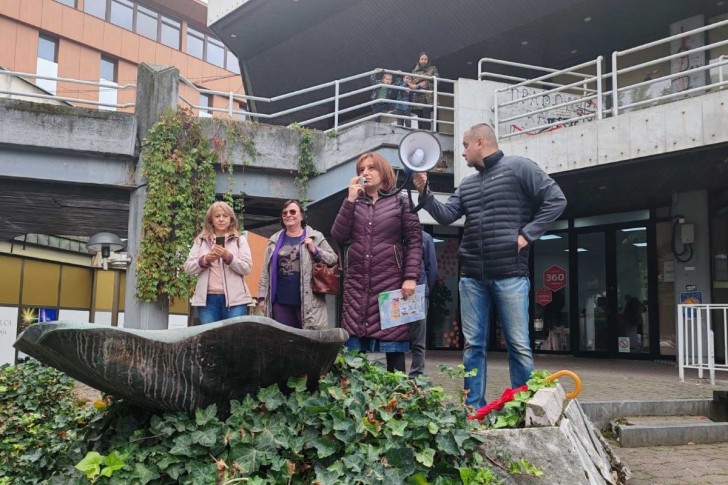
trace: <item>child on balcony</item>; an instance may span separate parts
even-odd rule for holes
[[[413,82],[412,76],[406,74],[401,81],[395,85],[405,88],[404,90],[396,90],[397,94],[397,103],[395,106],[395,114],[401,116],[411,117],[411,105],[406,104],[412,102],[413,96],[411,89],[416,89],[416,86]],[[410,119],[398,118],[396,123],[400,126],[410,127]]]
[[[392,100],[396,98],[396,93],[394,93],[392,89],[382,86],[380,86],[372,91],[370,99],[373,100]],[[370,75],[370,83],[373,85],[380,84],[391,85],[393,82],[393,76],[389,73],[383,73],[380,78],[377,74],[382,72],[382,68],[377,68],[377,73]],[[373,113],[378,113],[392,110],[393,104],[385,102],[379,102],[372,104]]]

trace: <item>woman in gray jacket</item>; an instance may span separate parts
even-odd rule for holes
[[[325,296],[313,293],[311,281],[314,262],[322,262],[329,266],[336,264],[339,258],[325,240],[322,233],[307,226],[302,205],[298,200],[288,200],[283,205],[281,220],[282,229],[270,237],[265,253],[259,286],[259,306],[264,309],[265,315],[283,324],[297,328],[318,330],[327,327],[327,315]]]

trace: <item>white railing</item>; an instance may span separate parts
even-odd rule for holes
[[[89,86],[98,88],[98,92],[112,90],[120,91],[125,90],[135,90],[136,84],[119,84],[100,81],[98,82],[66,78],[5,70],[0,70],[0,75],[7,75],[22,79],[27,78],[52,81],[77,85],[82,86]],[[0,89],[0,95],[23,97],[66,102],[77,104],[82,104],[106,108],[125,109],[134,107],[136,103],[109,103],[87,99],[62,96],[37,92],[7,89],[7,90]]]
[[[620,110],[637,107],[678,98],[727,85],[728,81],[721,80],[717,83],[712,83],[707,82],[703,85],[682,89],[675,81],[686,78],[690,79],[691,74],[702,73],[717,66],[722,72],[722,66],[728,62],[721,57],[718,63],[712,64],[708,62],[701,66],[692,67],[688,65],[686,69],[662,76],[648,79],[637,83],[626,85],[621,85],[619,76],[654,66],[666,62],[684,58],[688,59],[691,54],[700,53],[728,45],[728,39],[715,42],[626,67],[619,69],[619,58],[632,54],[686,38],[698,34],[703,34],[708,31],[715,30],[728,25],[728,20],[715,23],[622,51],[615,51],[612,55],[612,70],[611,74],[612,86],[612,112],[614,116],[618,115]],[[658,84],[663,81],[669,81],[670,88],[668,93],[659,93],[646,99],[630,103],[619,104],[619,94],[626,91]]]
[[[525,133],[539,133],[554,128],[572,125],[585,120],[601,119],[603,115],[602,74],[603,58],[600,56],[595,59],[566,69],[559,70],[489,58],[480,59],[478,65],[478,80],[489,79],[516,82],[494,90],[494,128],[497,138],[503,139]],[[484,70],[487,64],[544,72],[544,74],[531,79],[501,74]],[[501,124],[507,124],[508,133],[502,134]],[[594,69],[594,74],[582,72]],[[517,123],[521,119],[521,126]]]
[[[198,87],[183,77],[179,78],[182,83],[201,94],[225,97],[229,100],[227,108],[218,108],[196,104],[180,94],[180,100],[189,107],[204,112],[212,112],[225,113],[229,117],[241,116],[268,121],[293,118],[298,125],[305,126],[324,121],[328,121],[331,125],[327,132],[348,128],[366,121],[384,117],[408,121],[415,120],[418,124],[429,123],[432,131],[438,131],[441,125],[453,125],[452,121],[438,119],[438,113],[442,111],[453,111],[452,106],[445,106],[439,101],[444,97],[453,97],[452,92],[442,90],[442,84],[453,85],[455,81],[438,77],[432,77],[392,70],[381,70],[377,69],[345,78],[339,79],[270,98],[204,89]],[[388,73],[396,77],[408,75],[420,80],[427,79],[432,83],[432,89],[410,90],[414,93],[432,94],[433,103],[421,103],[383,99],[376,99],[359,102],[356,97],[365,96],[383,86],[394,91],[402,91],[408,88],[390,84],[377,84],[361,87],[363,78],[369,83],[370,75]],[[321,99],[271,113],[263,113],[234,109],[235,102],[243,102],[247,104],[251,102],[273,104],[309,93],[317,93]],[[431,116],[427,118],[397,114],[393,112],[397,104],[406,105],[413,109],[431,109]],[[362,116],[356,112],[382,102],[391,105],[392,112],[373,113]],[[310,109],[323,106],[326,113],[310,116]],[[341,107],[347,100],[352,100],[349,105]]]
[[[728,56],[723,55],[703,65],[689,66],[683,70],[658,77],[653,76],[659,71],[649,69],[659,64],[689,57],[693,54],[706,52],[728,45],[728,39],[719,39],[715,42],[636,64],[626,65],[620,68],[620,61],[631,54],[640,53],[645,57],[644,51],[710,31],[718,34],[728,23],[728,19],[612,54],[612,71],[608,74],[602,73],[603,59],[600,55],[594,60],[560,70],[490,58],[479,59],[478,68],[478,79],[509,83],[495,89],[493,103],[494,127],[500,139],[526,134],[536,134],[582,122],[600,119],[605,116],[616,116],[629,110],[676,100],[707,91],[724,89],[728,84],[723,71],[724,66],[728,65]],[[707,79],[704,85],[689,86],[681,90],[676,81],[687,79],[696,74],[705,74],[717,68],[717,81]],[[494,69],[526,70],[530,73],[537,73],[536,77],[521,77],[495,72]],[[647,72],[639,82],[633,82],[639,72]],[[605,108],[605,101],[611,101],[611,108]]]
[[[684,381],[684,369],[697,369],[699,378],[703,379],[703,371],[708,370],[711,385],[715,385],[715,371],[728,371],[728,304],[679,304],[678,309],[678,331],[677,338],[679,375],[680,381]],[[718,326],[722,326],[721,334],[723,338],[722,346],[723,350],[722,364],[716,363],[715,333]]]

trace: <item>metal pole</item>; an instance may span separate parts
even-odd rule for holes
[[[602,95],[603,91],[602,80],[602,68],[603,56],[598,56],[596,64],[597,86],[597,119],[603,119],[603,102]]]
[[[340,87],[339,80],[336,80],[334,85],[335,89],[334,100],[334,129],[335,133],[338,129],[339,117],[339,93]]]
[[[612,54],[612,67],[611,65],[612,73],[612,111],[612,116],[618,116],[618,105],[617,72],[618,71],[617,64],[618,52],[614,51]]]
[[[678,323],[677,327],[678,333],[677,337],[678,355],[679,379],[682,382],[684,382],[684,351],[683,347],[685,344],[685,333],[684,308],[680,305],[678,305]]]
[[[437,133],[437,117],[438,95],[438,82],[437,77],[433,77],[433,101],[432,124],[432,131]]]

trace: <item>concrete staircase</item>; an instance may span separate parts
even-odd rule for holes
[[[622,401],[588,402],[581,403],[585,413],[598,429],[611,431],[622,447],[629,448],[659,446],[674,446],[703,443],[728,442],[728,391],[714,391],[714,399],[647,401]]]

